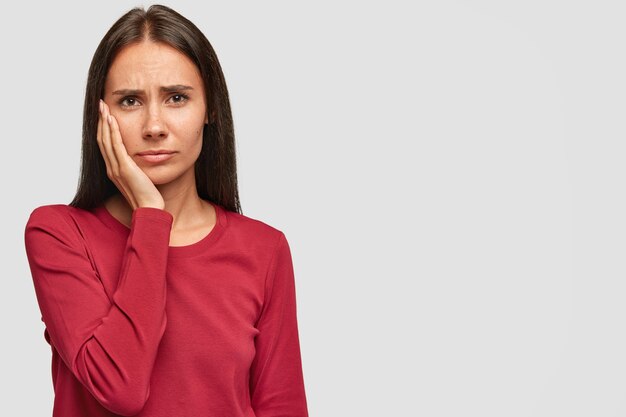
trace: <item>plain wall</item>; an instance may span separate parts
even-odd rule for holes
[[[310,416],[473,416],[488,417],[621,416],[626,414],[625,252],[626,248],[625,150],[625,4],[617,1],[395,1],[377,2],[337,1],[293,2],[283,1],[249,2],[173,1],[165,3],[190,19],[207,35],[220,60],[230,93],[237,144],[240,192],[244,214],[283,229],[290,243],[296,276],[299,328]],[[116,1],[80,3],[14,2],[3,8],[0,118],[2,141],[2,257],[7,273],[0,281],[2,415],[51,416],[53,397],[50,358],[25,252],[23,234],[28,215],[38,205],[71,202],[78,181],[84,90],[89,63],[100,39],[117,18],[140,2]]]

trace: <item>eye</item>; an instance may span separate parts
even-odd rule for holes
[[[122,107],[131,107],[135,105],[136,103],[136,99],[132,97],[124,97],[119,101],[119,105]],[[124,103],[128,102],[132,104],[129,105]]]
[[[117,103],[124,108],[135,107],[139,104],[136,98],[132,96],[127,96],[123,98]],[[179,105],[189,100],[189,96],[181,93],[182,94],[175,94],[171,97],[176,105]]]
[[[174,100],[174,103],[178,103],[177,104],[186,102],[189,98],[187,95],[180,93],[182,94],[176,94],[172,96],[172,98],[176,98],[177,97],[181,99],[179,100]]]

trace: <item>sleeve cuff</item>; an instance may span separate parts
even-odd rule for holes
[[[132,215],[133,219],[141,217],[141,218],[146,217],[150,218],[159,219],[171,225],[173,222],[173,215],[166,210],[153,207],[139,207],[134,209]]]

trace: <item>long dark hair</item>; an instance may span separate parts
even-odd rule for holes
[[[172,9],[162,5],[152,5],[146,11],[141,7],[135,7],[118,19],[104,36],[95,52],[88,72],[83,115],[81,169],[77,192],[70,206],[86,209],[90,209],[100,205],[109,197],[120,192],[107,175],[105,162],[97,144],[97,123],[99,112],[99,99],[103,98],[105,81],[111,64],[121,47],[146,40],[167,44],[189,57],[197,66],[204,82],[209,124],[204,124],[202,150],[195,164],[196,187],[199,197],[216,203],[231,211],[241,213],[237,182],[234,130],[228,91],[220,64],[211,44],[200,30],[190,21]]]

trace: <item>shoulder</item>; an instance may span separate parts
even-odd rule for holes
[[[26,225],[39,224],[50,224],[61,227],[67,224],[71,224],[71,219],[85,217],[91,213],[89,211],[64,204],[50,204],[36,207],[31,211]]]
[[[67,222],[66,218],[68,217],[69,206],[62,204],[51,204],[37,207],[32,210],[27,221],[27,227],[37,225],[37,226],[52,225],[57,225],[61,222],[60,226]]]
[[[262,220],[235,212],[223,210],[226,214],[226,221],[230,234],[239,240],[243,244],[258,246],[271,250],[275,249],[282,240],[286,240],[285,236],[282,230],[271,224]]]
[[[232,226],[245,229],[250,230],[257,232],[265,233],[277,235],[282,232],[278,228],[266,222],[259,219],[235,212],[231,211],[227,211],[228,219],[229,223],[232,223]]]
[[[92,212],[64,204],[50,204],[36,207],[31,212],[25,226],[25,234],[35,230],[49,233],[62,234],[75,237],[82,237],[83,233],[82,230],[85,225],[95,218]]]

